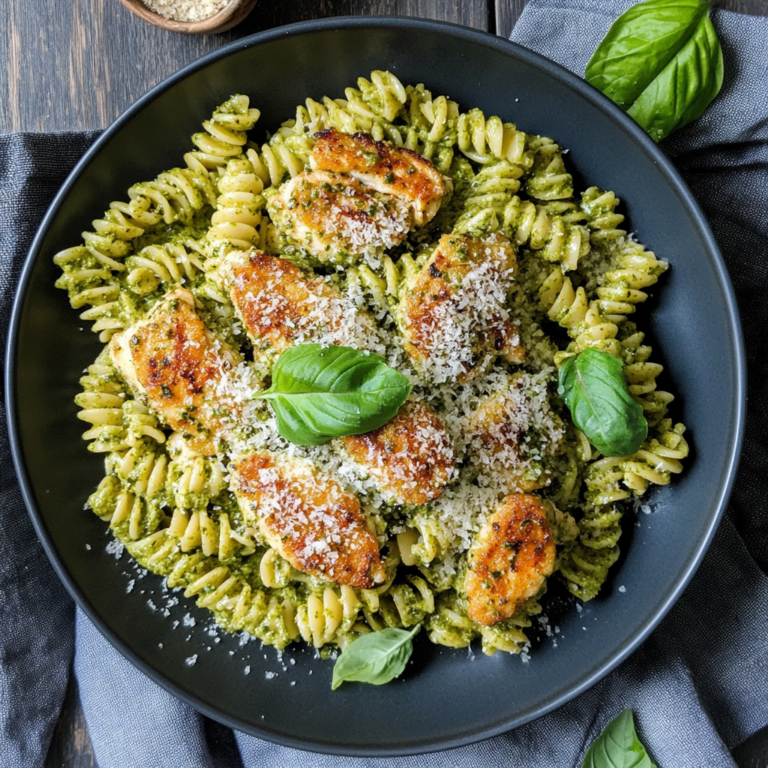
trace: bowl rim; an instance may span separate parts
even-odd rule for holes
[[[399,16],[343,16],[294,23],[259,32],[226,45],[188,64],[143,95],[105,129],[74,167],[50,205],[34,237],[20,274],[9,325],[4,376],[6,408],[11,452],[26,507],[42,545],[54,569],[79,608],[119,652],[158,685],[203,714],[230,727],[283,746],[311,752],[358,757],[391,757],[421,754],[469,745],[507,732],[554,711],[596,684],[638,649],[675,604],[697,570],[718,529],[734,485],[744,437],[746,398],[746,359],[743,334],[733,286],[722,255],[710,227],[694,195],[668,157],[633,119],[586,81],[542,55],[497,35],[452,23]],[[734,422],[728,436],[729,450],[723,471],[728,476],[715,498],[716,511],[691,557],[684,564],[669,593],[663,598],[637,635],[574,687],[527,714],[514,717],[501,724],[441,742],[373,750],[359,747],[336,746],[284,736],[243,723],[218,711],[176,685],[134,654],[103,622],[61,561],[37,505],[25,463],[16,409],[16,373],[19,329],[30,277],[49,227],[81,174],[125,124],[174,85],[199,70],[238,51],[285,37],[342,29],[350,30],[381,27],[402,28],[453,36],[512,55],[554,77],[620,124],[659,168],[671,188],[682,198],[714,259],[713,264],[725,304],[732,339],[735,382]]]

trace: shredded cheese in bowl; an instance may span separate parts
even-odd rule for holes
[[[195,22],[207,19],[219,12],[228,4],[229,0],[142,0],[145,6],[150,10],[166,18],[183,22]]]

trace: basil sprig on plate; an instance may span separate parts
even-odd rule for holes
[[[581,768],[657,768],[651,760],[636,733],[631,710],[626,709],[610,722],[589,748],[582,763]]]
[[[403,375],[387,365],[381,356],[343,346],[324,347],[318,344],[307,343],[291,347],[280,356],[272,371],[272,385],[268,390],[255,394],[254,399],[268,399],[276,415],[278,431],[286,439],[298,445],[320,445],[335,437],[362,434],[379,428],[395,416],[411,391],[410,381]]]
[[[618,18],[591,58],[586,70],[586,80],[603,92],[631,116],[657,141],[699,117],[719,92],[723,79],[723,56],[720,44],[709,16],[710,3],[699,0],[648,0],[632,7]]]
[[[336,690],[342,683],[356,681],[376,685],[386,684],[403,673],[413,650],[412,639],[419,630],[418,624],[412,631],[394,628],[389,628],[362,635],[347,646],[337,660],[333,669],[332,689]]]
[[[574,423],[600,452],[607,456],[625,456],[635,453],[647,437],[648,427],[641,405],[634,400],[629,393],[621,359],[589,347],[576,356],[567,359],[559,373],[558,392],[564,399],[571,413]]]

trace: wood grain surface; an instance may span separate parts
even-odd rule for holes
[[[254,12],[237,28],[219,35],[183,36],[152,27],[127,11],[117,0],[0,0],[0,65],[6,76],[0,76],[0,133],[15,131],[62,131],[104,128],[146,91],[183,66],[229,42],[261,30],[298,21],[342,15],[403,15],[453,22],[508,37],[528,0],[259,0]],[[72,680],[53,736],[45,768],[96,768],[96,762],[80,704],[76,684]],[[768,767],[768,728],[734,751],[738,764],[746,768]],[[221,764],[237,765],[236,747],[229,731],[209,721],[206,732],[211,749],[221,758]],[[741,13],[768,15],[768,0],[720,0],[716,5]]]
[[[401,15],[451,21],[486,31],[495,16],[489,12],[488,0],[261,0],[252,14],[235,29],[219,35],[185,36],[159,29],[134,16],[115,0],[4,0],[7,34],[0,34],[0,60],[7,60],[7,79],[0,89],[0,131],[59,131],[104,128],[141,95],[174,72],[203,55],[241,37],[280,25],[317,18],[348,15]]]

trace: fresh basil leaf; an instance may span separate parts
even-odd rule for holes
[[[337,660],[333,669],[332,689],[336,690],[342,683],[356,681],[376,685],[386,684],[403,673],[413,650],[412,639],[420,628],[418,624],[410,631],[394,628],[389,628],[362,635],[347,646]]]
[[[278,430],[284,438],[298,445],[320,445],[332,438],[367,433],[382,426],[396,415],[411,391],[410,381],[403,375],[387,365],[384,359],[378,355],[343,346],[324,347],[318,344],[302,344],[290,348],[281,355],[272,371],[272,385],[268,390],[255,394],[253,398],[269,400],[276,415]]]
[[[634,400],[629,393],[621,359],[589,347],[576,356],[567,359],[559,373],[558,392],[564,399],[571,413],[574,423],[600,452],[607,456],[625,456],[635,453],[647,437],[648,427],[641,405]]]
[[[626,111],[657,141],[699,117],[719,92],[723,79],[723,56],[720,44],[709,16],[710,3],[701,0],[648,0],[631,7],[617,19],[587,65],[585,78]]]
[[[636,733],[631,710],[626,709],[610,722],[589,748],[582,763],[581,768],[657,768],[651,760]]]

